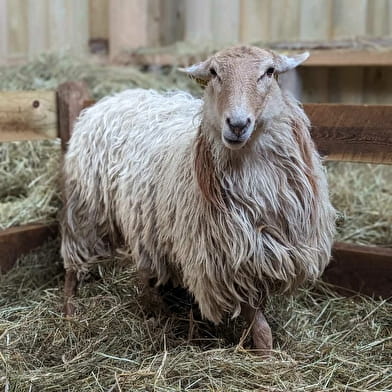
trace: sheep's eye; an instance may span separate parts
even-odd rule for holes
[[[215,69],[214,68],[210,68],[210,74],[214,77],[218,76],[217,75],[217,73]]]
[[[271,67],[267,69],[266,74],[267,76],[271,77],[273,75],[274,71],[275,71],[273,67]]]

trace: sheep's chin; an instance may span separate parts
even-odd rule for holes
[[[245,139],[245,140],[240,142],[236,142],[230,141],[226,139],[222,135],[222,141],[225,147],[231,150],[238,150],[244,147],[248,140],[249,139]]]

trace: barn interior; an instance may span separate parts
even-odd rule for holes
[[[112,0],[50,1],[0,0],[0,164],[0,373],[0,385],[7,391],[186,391],[392,391],[392,306],[392,142],[392,2],[388,0],[347,0],[319,2],[315,0],[202,0],[198,1],[164,0]],[[373,277],[379,279],[382,295],[375,288],[378,283],[363,280],[360,287],[339,287],[347,281],[323,279],[289,296],[273,296],[268,299],[267,312],[275,337],[274,349],[270,358],[262,358],[252,352],[248,330],[241,319],[227,320],[217,327],[201,319],[197,308],[188,297],[169,289],[164,294],[167,307],[151,310],[144,307],[134,266],[119,259],[105,260],[81,283],[76,300],[77,314],[71,319],[64,317],[62,310],[64,274],[57,226],[61,207],[61,164],[63,151],[59,137],[29,139],[29,118],[12,128],[9,115],[10,92],[33,92],[40,99],[42,91],[55,92],[61,84],[71,81],[83,81],[87,86],[90,98],[94,100],[128,88],[150,88],[162,91],[181,89],[201,97],[204,91],[197,83],[177,71],[177,67],[200,61],[218,49],[238,43],[252,44],[285,53],[310,50],[310,58],[293,77],[289,86],[303,103],[373,106],[386,113],[391,125],[384,130],[389,133],[389,153],[375,154],[363,162],[353,156],[325,160],[331,199],[338,213],[336,242],[376,249],[383,254],[382,269],[370,251],[366,256]],[[30,241],[28,235],[11,239],[12,230],[39,225],[45,227],[45,235],[25,251],[24,244]],[[358,280],[353,255],[350,280]]]

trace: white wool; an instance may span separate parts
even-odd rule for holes
[[[289,122],[294,118],[301,118],[306,138],[310,139],[307,119],[299,105],[290,96],[285,96],[287,114],[266,121],[252,147],[230,152],[222,145],[211,145],[218,181],[223,191],[225,208],[217,208],[202,196],[195,175],[195,147],[201,128],[203,101],[183,92],[161,94],[155,91],[138,89],[126,91],[104,99],[82,113],[76,124],[64,162],[65,207],[62,228],[62,253],[66,267],[81,274],[87,272],[91,264],[117,247],[122,247],[142,271],[146,271],[162,285],[170,279],[187,288],[194,296],[204,317],[218,323],[226,312],[238,316],[242,302],[257,307],[267,291],[288,292],[302,282],[318,278],[329,261],[334,227],[334,211],[329,201],[326,179],[319,157],[312,144],[311,156],[316,192],[305,173],[307,168]]]

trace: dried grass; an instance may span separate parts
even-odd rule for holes
[[[392,303],[363,297],[341,298],[324,284],[302,290],[294,297],[272,297],[267,306],[267,317],[270,321],[275,335],[275,349],[271,359],[259,358],[247,350],[249,343],[247,338],[243,345],[238,345],[245,330],[241,321],[227,321],[219,329],[190,315],[191,307],[183,303],[176,306],[176,312],[147,313],[140,302],[135,273],[132,267],[111,263],[101,267],[101,272],[82,284],[77,301],[78,315],[72,320],[63,319],[61,311],[63,276],[57,241],[20,260],[20,265],[2,279],[0,290],[0,368],[0,384],[10,391],[206,391],[392,391],[392,322]]]

